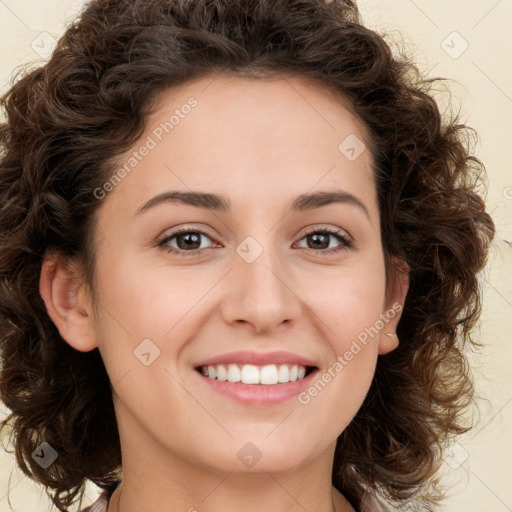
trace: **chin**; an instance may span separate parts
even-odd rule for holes
[[[281,438],[276,437],[275,440],[265,439],[268,434],[268,429],[263,436],[249,436],[230,438],[228,442],[218,442],[218,450],[208,450],[208,457],[205,459],[205,450],[201,454],[204,464],[218,471],[224,472],[247,473],[270,472],[285,472],[293,470],[306,463],[310,457],[315,457],[303,443],[290,439],[284,443]],[[296,447],[301,446],[300,452]]]

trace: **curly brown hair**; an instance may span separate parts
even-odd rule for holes
[[[477,343],[471,335],[482,311],[478,275],[484,266],[496,230],[478,188],[485,183],[485,167],[472,153],[473,130],[461,123],[458,115],[442,116],[431,89],[440,79],[425,79],[409,57],[394,54],[384,37],[363,26],[356,3],[348,0],[93,0],[67,29],[48,62],[22,76],[0,100],[8,119],[0,127],[0,349],[1,355],[0,398],[11,411],[0,430],[11,424],[17,462],[24,473],[44,486],[53,503],[63,512],[79,497],[83,499],[85,478],[110,491],[121,479],[121,450],[109,378],[98,349],[82,353],[68,346],[49,317],[38,287],[43,259],[51,250],[82,264],[88,284],[94,289],[94,215],[100,204],[93,192],[113,174],[115,157],[123,153],[142,135],[152,103],[163,90],[210,73],[228,73],[257,78],[286,72],[318,80],[345,99],[368,129],[374,157],[386,275],[394,268],[392,257],[402,258],[409,267],[409,289],[397,333],[401,343],[397,349],[378,359],[375,377],[361,409],[337,441],[332,478],[333,484],[357,509],[367,488],[374,490],[396,504],[412,501],[425,506],[438,498],[430,489],[442,460],[443,449],[454,436],[471,428],[463,414],[474,400],[474,388],[465,352]],[[54,463],[44,470],[30,455],[45,440],[60,454]]]

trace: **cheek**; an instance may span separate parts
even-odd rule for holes
[[[321,320],[318,324],[330,346],[330,358],[315,381],[302,397],[302,403],[309,404],[330,419],[330,424],[321,427],[330,430],[332,435],[337,435],[346,428],[362,404],[371,384],[375,370],[378,354],[378,342],[380,331],[385,282],[378,272],[360,272],[353,269],[343,275],[338,275],[335,284],[333,279],[319,282],[310,303],[316,316]]]
[[[347,343],[376,324],[383,312],[385,291],[385,278],[378,261],[373,265],[340,269],[328,275],[326,274],[315,277],[314,286],[309,286],[309,292],[304,291],[304,296],[308,296],[309,303],[318,317],[323,323],[329,337],[334,340],[338,353],[345,350]]]
[[[206,323],[207,315],[212,313],[204,307],[205,297],[219,279],[213,272],[205,273],[192,270],[176,269],[172,274],[165,268],[148,268],[141,265],[130,265],[119,260],[115,266],[105,265],[98,276],[102,284],[100,304],[101,319],[97,327],[100,339],[100,349],[112,381],[117,379],[130,369],[139,367],[140,363],[136,358],[136,353],[149,351],[158,354],[157,364],[173,365],[183,347],[200,325]]]
[[[106,319],[110,324],[114,319],[129,332],[137,335],[161,337],[201,299],[208,289],[209,285],[207,281],[199,279],[198,272],[194,274],[177,270],[172,273],[161,264],[153,267],[138,263],[138,259],[120,258],[114,263],[107,260],[98,273],[98,277],[101,283],[101,295],[104,308],[111,313],[111,317]]]

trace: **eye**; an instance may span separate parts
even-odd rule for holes
[[[184,256],[189,256],[199,254],[212,247],[201,247],[203,237],[211,241],[211,237],[202,231],[189,228],[183,228],[171,233],[159,242],[158,246],[164,248],[168,253],[172,253]],[[317,228],[309,231],[301,240],[306,240],[306,244],[311,244],[313,249],[320,249],[314,252],[319,252],[322,254],[339,252],[340,251],[350,249],[353,245],[351,238],[340,229],[325,228],[321,229]],[[339,245],[332,247],[330,241],[337,240]],[[312,247],[304,247],[308,249]]]
[[[323,229],[314,228],[307,233],[301,240],[306,240],[306,244],[312,244],[313,247],[317,249],[321,249],[321,253],[332,253],[337,252],[351,248],[353,245],[351,238],[340,229],[325,228]],[[342,244],[333,248],[330,244],[330,240],[332,240],[335,239]]]
[[[201,231],[188,228],[184,228],[171,233],[159,242],[158,246],[163,247],[170,253],[184,254],[191,255],[203,252],[204,248],[200,248],[202,239],[204,237],[211,240],[211,238],[205,233]],[[171,245],[175,238],[176,240],[176,246]]]

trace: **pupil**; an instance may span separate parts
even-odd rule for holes
[[[178,246],[182,249],[191,248],[192,245],[196,244],[200,245],[200,235],[197,233],[187,233],[178,236]],[[308,235],[308,239],[313,245],[317,247],[325,245],[328,238],[326,234],[317,234]],[[179,243],[181,242],[186,241],[183,243]]]
[[[309,235],[310,241],[311,239],[314,243],[314,245],[318,247],[319,245],[317,242],[319,237],[323,237],[324,239],[324,245],[325,243],[325,239],[327,239],[327,235],[325,234],[312,234],[314,235]],[[321,244],[322,246],[322,241],[320,241],[320,246]],[[327,244],[328,246],[328,243]]]
[[[182,249],[191,248],[191,245],[192,244],[196,244],[200,245],[200,238],[199,234],[195,233],[194,234],[188,233],[180,235],[177,239],[178,241],[178,246]],[[179,241],[185,239],[188,241],[184,244],[181,244]],[[191,241],[191,244],[189,242]]]

